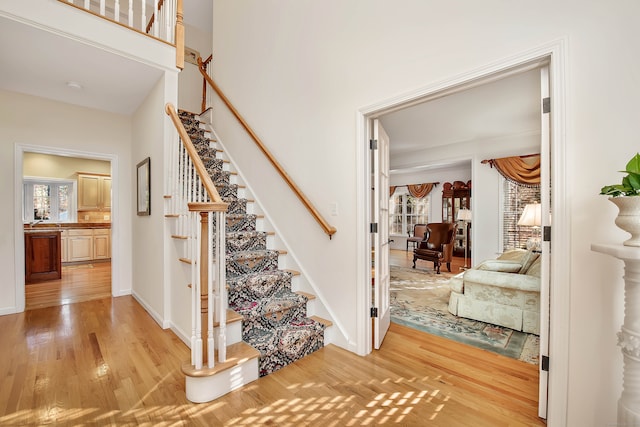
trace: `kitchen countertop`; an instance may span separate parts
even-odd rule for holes
[[[24,228],[25,232],[34,232],[52,230],[81,229],[107,229],[111,228],[111,223],[41,223],[32,227],[28,224],[24,224]]]

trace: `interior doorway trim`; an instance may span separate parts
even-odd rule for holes
[[[551,279],[550,302],[550,350],[550,362],[547,422],[549,426],[566,426],[568,396],[569,326],[570,281],[570,270],[562,260],[570,259],[570,218],[568,214],[566,175],[566,140],[565,135],[567,39],[562,38],[460,75],[454,76],[421,89],[385,100],[358,110],[356,119],[357,215],[356,239],[357,245],[356,261],[357,271],[357,323],[356,352],[364,356],[372,351],[372,328],[369,316],[371,277],[371,252],[368,225],[371,221],[371,165],[369,161],[368,151],[372,120],[384,114],[444,96],[517,73],[549,64],[551,93],[551,174],[553,178],[553,191],[551,202],[553,209],[553,224],[551,236],[553,243],[553,251],[550,262]]]
[[[16,143],[15,148],[15,199],[14,203],[15,209],[14,217],[15,243],[15,268],[16,276],[15,293],[16,297],[15,312],[24,312],[26,303],[25,294],[25,277],[19,272],[24,271],[24,246],[22,212],[22,192],[23,160],[25,152],[31,152],[45,154],[107,161],[111,162],[112,180],[111,237],[111,248],[118,248],[119,237],[118,230],[122,227],[118,227],[122,220],[119,211],[118,196],[119,180],[118,173],[119,167],[117,155],[87,152],[55,147],[33,145]],[[119,267],[120,260],[119,250],[111,252],[111,290],[112,296],[119,296],[129,292],[120,289],[121,285],[118,281],[116,272]]]

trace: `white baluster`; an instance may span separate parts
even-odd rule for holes
[[[105,16],[105,0],[100,0],[100,14],[101,16]]]
[[[146,9],[145,0],[141,0],[141,11],[142,9],[141,16],[141,31],[144,32],[146,31],[147,20],[146,15]]]
[[[196,299],[196,309],[195,313],[196,319],[196,358],[195,369],[202,369],[203,361],[203,357],[202,336],[201,301],[200,297],[201,293],[200,275],[196,273],[199,265],[196,259],[192,258],[192,280],[195,285]],[[192,238],[192,253],[195,254],[200,253],[197,249],[199,246],[201,234],[197,225],[197,213],[192,213],[192,219],[191,223],[192,229],[195,233],[195,238]]]
[[[196,349],[197,345],[197,318],[199,317],[198,312],[198,304],[199,296],[196,290],[195,277],[195,273],[193,265],[191,267],[191,299],[192,325],[191,348],[191,364],[195,366],[196,365],[197,357]],[[190,240],[187,240],[186,246],[191,244]]]
[[[156,38],[158,35],[159,22],[158,19],[159,15],[158,4],[158,0],[154,0],[153,5],[154,17],[155,15],[153,26],[153,34]]]
[[[163,31],[164,35],[163,39],[166,41],[170,41],[170,18],[172,13],[173,5],[173,1],[168,0],[164,3],[163,18]]]
[[[119,0],[115,0],[114,11],[114,19],[116,22],[120,22],[120,2]]]
[[[90,0],[84,0],[84,7],[86,10],[90,10]]]
[[[178,203],[179,201],[178,212],[180,220],[180,230],[179,234],[183,236],[185,235],[185,226],[183,218],[183,205],[185,202],[185,176],[186,172],[185,165],[185,151],[183,145],[181,144],[180,166],[179,191],[179,196]]]
[[[227,299],[226,286],[225,253],[225,244],[226,246],[225,236],[226,212],[216,212],[216,221],[218,226],[216,231],[216,279],[217,291],[219,296],[218,301],[218,315],[219,325],[218,348],[218,358],[219,362],[226,362],[226,313]]]
[[[134,17],[133,8],[133,0],[129,0],[128,5],[128,25],[129,27],[133,27],[133,21]]]

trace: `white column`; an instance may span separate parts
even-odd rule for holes
[[[621,330],[618,334],[618,344],[621,348],[623,356],[623,386],[621,396],[618,402],[618,414],[617,425],[624,426],[633,426],[640,425],[640,248],[615,244],[592,244],[591,249],[596,252],[608,254],[624,261],[625,265],[625,273],[623,277],[625,282],[625,297],[624,320]]]

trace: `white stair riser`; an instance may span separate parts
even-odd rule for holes
[[[227,345],[231,345],[236,343],[242,341],[242,322],[238,321],[236,322],[228,323],[226,326],[226,339]],[[214,329],[214,345],[216,349],[219,348],[218,338],[219,336],[219,326]]]
[[[212,401],[232,391],[258,379],[258,361],[256,357],[244,363],[208,377],[195,377],[185,376],[186,396],[189,401],[196,403],[203,403]]]

